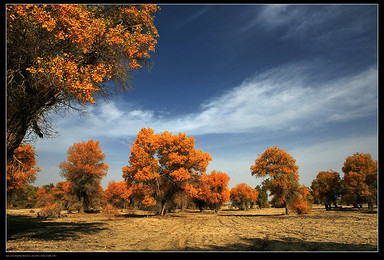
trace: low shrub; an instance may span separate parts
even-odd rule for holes
[[[294,211],[295,211],[299,214],[307,214],[311,213],[311,206],[310,202],[309,202],[300,196],[295,196],[291,202],[289,204],[289,208]]]
[[[109,219],[113,219],[115,216],[119,214],[119,210],[112,205],[108,203],[104,208],[103,207],[102,213],[108,217]]]
[[[60,214],[62,209],[62,205],[58,203],[52,203],[54,204],[49,203],[48,204],[44,206],[38,214],[38,217],[45,218],[56,218],[60,217]]]

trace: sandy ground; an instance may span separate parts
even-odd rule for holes
[[[318,206],[310,215],[282,215],[285,209],[254,209],[247,211],[232,210],[228,209],[220,211],[217,215],[209,211],[201,212],[188,210],[180,213],[171,213],[165,216],[146,215],[144,211],[124,213],[116,217],[110,217],[99,213],[95,214],[69,214],[63,218],[41,220],[28,210],[7,210],[7,251],[161,251],[264,251],[353,251],[377,250],[377,236],[378,230],[377,213],[371,213],[355,211],[326,211]]]

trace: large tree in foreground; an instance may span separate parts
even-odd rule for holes
[[[254,165],[250,167],[251,171],[251,174],[257,177],[270,177],[263,181],[263,186],[275,197],[273,198],[277,203],[281,203],[286,209],[286,214],[288,214],[288,203],[289,201],[297,191],[299,187],[299,183],[298,166],[295,165],[296,160],[292,156],[282,149],[276,147],[267,148],[263,154],[259,154]]]
[[[178,192],[183,191],[191,192],[196,191],[194,185],[199,182],[199,178],[206,170],[208,164],[212,159],[209,154],[195,148],[195,139],[192,137],[187,137],[186,134],[180,133],[176,135],[166,131],[160,134],[154,134],[153,130],[149,128],[141,129],[131,147],[131,153],[128,166],[123,167],[123,177],[128,183],[132,189],[133,196],[140,199],[142,205],[146,206],[159,205],[159,214],[166,214],[168,208]]]
[[[95,103],[95,97],[99,95],[106,96],[117,90],[129,88],[129,80],[132,70],[138,69],[149,62],[150,52],[154,50],[158,33],[154,25],[154,14],[159,7],[154,5],[19,5],[15,4],[6,6],[7,46],[7,158],[11,157],[27,133],[36,134],[40,137],[50,133],[47,115],[48,111],[76,106],[76,104]],[[114,84],[104,84],[112,80]]]
[[[70,192],[74,194],[81,203],[84,209],[89,209],[98,197],[102,196],[102,188],[100,184],[102,177],[106,175],[108,170],[108,165],[103,162],[105,155],[99,146],[98,140],[97,142],[91,140],[81,143],[76,143],[70,147],[67,153],[68,155],[67,160],[63,162],[58,166],[61,168],[61,175],[66,178],[69,183]]]

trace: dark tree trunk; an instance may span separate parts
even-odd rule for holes
[[[335,208],[339,208],[339,207],[336,202],[337,201],[333,201],[333,203],[335,207]]]
[[[284,200],[285,214],[288,215],[289,215],[289,211],[287,205],[287,204]]]
[[[166,211],[167,207],[167,202],[165,201],[163,202],[162,203],[160,213],[160,215],[166,215],[167,209]]]
[[[7,123],[7,160],[12,157],[15,149],[19,147],[27,131],[31,120],[29,118],[28,114],[21,110],[22,111],[17,111],[12,115],[10,120]]]
[[[372,201],[369,201],[368,204],[368,209],[371,211],[373,211],[373,205]]]
[[[32,79],[28,78],[19,84],[24,86],[23,87],[13,86],[7,86],[7,159],[12,157],[15,149],[20,145],[29,129],[33,130],[35,134],[43,139],[43,135],[40,123],[45,120],[43,114],[53,108],[58,102],[58,97],[59,93],[54,89],[50,89],[43,86],[36,88],[32,87],[30,81]],[[43,132],[46,132],[46,126],[44,126]]]

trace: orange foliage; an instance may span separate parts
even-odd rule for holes
[[[13,158],[8,161],[7,168],[7,192],[12,193],[19,193],[23,191],[26,184],[33,182],[36,178],[36,174],[41,171],[39,167],[36,166],[36,161],[34,148],[30,144],[26,144],[22,143],[14,152]]]
[[[372,159],[370,154],[356,153],[351,156],[347,157],[342,170],[344,173],[344,177],[342,181],[345,188],[344,198],[347,202],[352,203],[355,205],[367,202],[370,208],[372,208],[377,199],[377,161],[373,160]]]
[[[166,131],[160,134],[154,134],[153,130],[149,128],[144,128],[137,134],[137,139],[133,142],[128,166],[123,167],[123,176],[128,183],[133,189],[134,197],[141,197],[141,203],[147,206],[160,203],[162,208],[159,214],[164,214],[167,206],[177,192],[188,189],[190,182],[197,179],[199,175],[204,173],[211,158],[209,154],[195,148],[195,138],[189,137],[182,133],[175,135]]]
[[[190,185],[186,188],[189,193],[191,197],[198,201],[196,203],[201,209],[205,206],[217,212],[225,202],[229,201],[230,196],[230,192],[228,188],[228,183],[230,179],[227,174],[222,172],[213,170],[210,174],[206,174],[202,175],[198,184],[198,188],[195,188]]]
[[[104,191],[104,195],[107,202],[113,206],[123,208],[127,206],[127,203],[129,203],[130,199],[129,199],[132,193],[132,190],[127,187],[127,183],[124,181],[119,182],[111,181],[108,185],[107,189]]]
[[[8,31],[10,36],[17,33],[23,33],[30,37],[39,37],[41,42],[45,44],[43,50],[35,54],[31,63],[26,69],[31,73],[45,79],[54,79],[53,84],[63,96],[64,100],[69,94],[85,103],[89,102],[94,103],[93,94],[100,90],[100,84],[116,77],[117,69],[124,60],[128,60],[130,69],[138,69],[142,67],[141,61],[150,57],[149,52],[154,51],[156,43],[155,37],[158,37],[158,33],[153,23],[154,19],[153,15],[159,8],[155,5],[84,5],[67,4],[63,5],[7,5],[7,19]]]
[[[52,194],[56,202],[61,204],[64,208],[71,209],[76,200],[76,199],[72,191],[70,186],[70,182],[66,181],[61,181],[57,183],[56,183],[55,187],[54,187],[50,190],[50,194]]]
[[[40,187],[37,192],[37,205],[40,206],[51,205],[54,203],[55,199],[54,195],[50,192],[46,192],[48,191],[43,187]]]
[[[265,177],[267,174],[270,178],[263,181],[263,185],[267,188],[274,197],[275,201],[282,204],[286,206],[286,213],[288,213],[287,207],[287,203],[289,199],[292,195],[298,189],[299,185],[298,180],[299,180],[298,169],[299,167],[295,165],[296,160],[292,156],[282,149],[281,149],[276,146],[275,147],[267,148],[263,154],[259,154],[256,160],[254,165],[250,167],[252,175],[256,175],[256,177]]]
[[[241,183],[232,188],[230,192],[230,197],[233,201],[233,205],[237,207],[242,210],[248,209],[250,207],[254,204],[256,203],[259,192],[255,189],[252,189],[250,186],[245,183]]]
[[[51,189],[51,193],[52,193],[56,200],[69,201],[70,199],[69,195],[70,195],[71,192],[70,187],[70,183],[68,182],[61,181],[57,183],[56,183],[55,187]]]
[[[295,210],[298,214],[307,214],[311,212],[310,210],[309,203],[309,202],[302,197],[300,196],[295,195],[291,200],[289,203],[289,206],[291,210]]]
[[[69,184],[69,182],[66,182],[62,181],[57,183],[54,187],[53,184],[48,185],[44,185],[43,187],[38,188],[37,193],[37,206],[39,207],[43,207],[48,206],[47,209],[54,204],[60,205],[61,208],[65,209],[69,209],[72,205],[74,202],[74,196],[70,189]]]
[[[38,217],[42,217],[45,218],[50,217],[55,218],[59,217],[62,209],[62,205],[59,203],[48,203],[44,205],[44,206],[38,214]]]
[[[108,203],[107,204],[104,208],[103,207],[102,213],[107,216],[109,220],[115,219],[115,216],[120,213],[119,212],[117,208],[112,205]]]
[[[83,206],[86,210],[90,205],[94,197],[101,196],[102,189],[100,185],[101,179],[103,176],[107,174],[108,169],[108,165],[103,162],[105,156],[100,147],[98,141],[89,140],[89,141],[81,143],[76,143],[70,147],[67,153],[68,154],[67,161],[62,162],[59,166],[61,169],[61,173],[68,181],[71,190],[75,195],[79,201],[82,201]]]
[[[142,201],[142,205],[145,207],[148,207],[156,205],[156,200],[152,197],[148,195],[145,195]]]
[[[267,148],[263,154],[259,154],[257,159],[255,161],[255,165],[251,166],[252,175],[256,175],[258,177],[263,177],[267,175],[271,177],[275,178],[281,175],[289,175],[292,179],[296,180],[300,179],[297,173],[299,167],[295,165],[296,160],[292,156],[282,149],[279,149],[276,145],[275,147]]]
[[[290,209],[294,210],[299,214],[309,214],[311,211],[311,204],[310,199],[311,201],[312,197],[310,193],[310,189],[305,186],[306,185],[301,185],[291,199],[290,198],[289,205]]]
[[[311,194],[311,190],[307,187],[305,185],[301,185],[298,189],[298,191],[297,189],[299,195],[303,197],[304,199],[311,200],[313,199],[313,196]]]
[[[332,202],[336,207],[336,201],[338,197],[341,193],[341,185],[339,173],[332,170],[327,171],[323,171],[318,173],[315,180],[313,180],[311,187],[314,193],[314,195],[318,197],[320,201],[324,203],[327,211]]]

